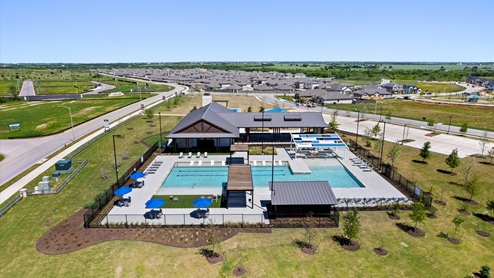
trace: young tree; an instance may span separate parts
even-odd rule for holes
[[[445,163],[451,168],[451,173],[453,173],[454,168],[457,168],[460,164],[460,160],[458,156],[458,150],[455,148],[449,156],[445,159]]]
[[[460,170],[464,178],[464,184],[466,183],[469,177],[473,171],[476,164],[476,162],[473,158],[469,157],[465,159],[464,160],[462,164],[463,165]]]
[[[330,128],[334,130],[338,129],[338,128],[340,124],[338,124],[336,119],[338,115],[338,111],[336,110],[332,113],[331,120],[329,124]]]
[[[490,144],[489,139],[489,137],[487,135],[487,131],[485,131],[482,137],[479,139],[478,143],[481,149],[481,153],[483,157],[483,155],[485,150],[488,146]]]
[[[377,124],[371,129],[371,134],[373,138],[374,139],[375,139],[379,138],[381,133],[381,129],[379,125],[379,123],[375,123]]]
[[[494,216],[493,213],[494,215],[494,199],[490,200],[489,199],[486,203],[486,207],[487,209],[490,213],[491,217]]]
[[[428,118],[427,123],[427,125],[431,127],[431,128],[434,127],[435,123],[435,119],[433,118]]]
[[[468,127],[468,123],[464,123],[460,128],[460,132],[464,135],[467,133]]]
[[[490,163],[491,165],[494,158],[494,148],[489,150],[488,149],[487,155],[490,159]]]
[[[305,230],[305,234],[304,235],[306,240],[305,245],[306,243],[307,248],[313,248],[313,246],[312,244],[314,239],[317,235],[317,231],[314,226],[314,221],[313,212],[309,212],[307,215],[307,219],[304,230]]]
[[[473,197],[478,195],[480,190],[480,176],[476,173],[474,173],[470,179],[465,183],[465,189],[470,196],[469,195],[469,200],[471,201]]]
[[[252,108],[250,105],[247,110],[247,112],[250,112],[248,113],[252,112]]]
[[[194,106],[191,110],[190,112],[192,112],[198,109],[197,108],[194,104]]]
[[[154,111],[152,109],[148,109],[144,111],[146,118],[150,120],[154,117]]]
[[[456,216],[452,219],[452,223],[455,225],[455,229],[454,236],[452,237],[456,237],[457,230],[461,224],[465,221],[464,219],[458,216]]]
[[[394,167],[394,163],[397,158],[399,155],[401,151],[401,146],[398,141],[395,141],[389,150],[387,155],[388,157],[391,161],[391,166]]]
[[[371,128],[370,130],[367,126],[363,133],[363,136],[366,142],[366,146],[369,147],[373,146],[372,145],[372,133]]]
[[[430,152],[431,144],[428,140],[427,142],[425,142],[421,150],[420,151],[419,155],[423,160],[425,163],[425,160],[430,158]]]
[[[424,206],[422,202],[418,201],[415,201],[412,206],[412,211],[409,215],[409,216],[413,222],[414,220],[415,224],[414,231],[416,231],[418,223],[422,223],[424,220],[426,216],[426,211]]]
[[[262,105],[259,110],[259,112],[264,112],[265,110],[265,109]]]
[[[380,155],[383,145],[383,140],[381,138],[377,138],[375,142],[374,142],[375,144],[373,146],[374,153],[378,156]]]
[[[346,219],[345,221],[343,231],[344,229],[344,234],[347,238],[349,242],[348,242],[350,245],[352,240],[357,238],[360,232],[360,218],[358,212],[355,207],[352,210],[347,213]]]

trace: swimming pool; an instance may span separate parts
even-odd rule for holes
[[[161,187],[170,188],[199,188],[203,187],[207,188],[216,187],[220,187],[226,184],[228,177],[228,166],[174,166],[168,175]],[[288,166],[274,166],[274,181],[315,181],[317,180],[328,181],[332,188],[362,188],[364,187],[344,166],[310,166],[312,174],[293,174]],[[252,166],[253,183],[255,187],[267,187],[272,178],[272,170],[271,166]]]

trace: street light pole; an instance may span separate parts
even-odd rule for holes
[[[162,129],[161,118],[161,114],[162,113],[158,112],[159,117],[160,133],[160,147],[161,153],[163,153],[163,149],[162,136]]]
[[[116,154],[115,137],[119,137],[122,135],[115,134],[113,135],[112,136],[113,141],[114,157],[115,169],[116,181],[116,185],[119,186],[118,175],[118,168]]]
[[[406,124],[404,124],[404,126],[402,138],[401,145],[405,144],[404,143],[405,135]]]
[[[449,116],[449,122],[447,134],[449,134],[450,130],[452,116]]]
[[[358,112],[357,125],[356,137],[355,144],[357,145],[358,143],[358,135],[359,123],[360,117],[359,119],[360,111],[356,111]],[[356,148],[357,146],[355,146],[355,150]]]
[[[386,128],[386,121],[382,121],[384,122],[384,126],[383,130],[381,150],[380,157],[380,165],[382,165],[382,161],[384,148],[385,132]]]
[[[73,126],[73,121],[71,112],[71,108],[66,106],[58,106],[61,107],[65,108],[69,110],[70,120],[71,124],[72,140],[74,143],[75,139],[75,138]]]
[[[264,143],[263,135],[264,131],[264,109],[262,112],[262,121],[261,136],[261,142],[262,146],[261,144],[262,147],[261,152],[263,156],[264,154],[264,149],[263,144],[264,146],[263,142]]]

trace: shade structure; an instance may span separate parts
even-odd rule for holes
[[[131,179],[136,179],[144,177],[146,174],[142,172],[137,171],[137,172],[132,173],[130,176]]]
[[[195,207],[202,208],[210,206],[212,204],[212,200],[205,198],[200,198],[193,201],[193,204]]]
[[[162,207],[165,203],[165,201],[161,199],[154,198],[149,200],[145,203],[145,206],[148,208],[158,208]]]
[[[118,196],[122,196],[131,192],[132,190],[133,189],[127,186],[123,186],[114,191],[114,194]]]

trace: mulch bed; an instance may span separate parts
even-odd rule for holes
[[[319,249],[315,246],[313,245],[307,246],[309,245],[305,245],[300,248],[302,252],[306,254],[311,255],[315,254],[318,250]]]
[[[245,275],[247,272],[247,270],[242,266],[237,266],[239,267],[235,267],[232,271],[232,274],[236,277],[240,277]]]
[[[224,256],[221,254],[216,253],[215,256],[206,256],[206,260],[211,264],[216,264],[220,263],[224,261]]]
[[[375,248],[373,249],[374,253],[379,255],[382,256],[386,256],[388,255],[388,251],[386,249],[382,248],[378,247],[380,248]]]
[[[472,213],[468,211],[464,210],[458,209],[458,213],[459,212],[464,215],[467,216],[473,215],[472,214]]]
[[[411,228],[413,229],[408,230],[407,233],[412,236],[417,237],[423,237],[425,236],[425,232],[422,230],[418,228],[416,229]]]
[[[389,218],[395,220],[399,220],[401,219],[400,216],[392,213],[387,213]]]
[[[454,244],[456,244],[456,245],[461,243],[461,241],[459,239],[448,237],[448,241]]]
[[[477,206],[478,204],[479,203],[473,200],[471,200],[467,202],[471,205]]]
[[[489,233],[482,230],[476,230],[477,234],[479,234],[481,236],[485,237],[489,237],[490,235]]]
[[[441,200],[434,200],[434,204],[435,203],[442,206],[446,206],[446,202],[445,202]]]
[[[345,243],[340,244],[340,246],[344,249],[348,251],[356,251],[360,248],[360,244],[357,242],[353,240],[352,239],[348,245],[348,241],[345,245]]]
[[[36,248],[39,252],[52,255],[69,253],[75,251],[100,243],[112,240],[128,240],[150,242],[168,246],[187,248],[205,246],[208,236],[206,236],[207,228],[196,227],[174,228],[170,227],[160,228],[91,228],[87,229],[83,227],[83,215],[87,210],[83,209],[78,211],[43,234],[38,240],[36,244]],[[268,233],[272,232],[270,228],[218,228],[218,240],[223,241],[234,236],[241,232]]]

